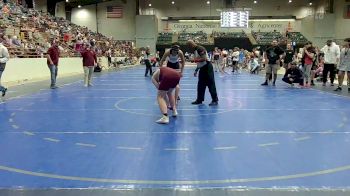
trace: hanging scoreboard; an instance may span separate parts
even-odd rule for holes
[[[222,11],[221,14],[221,27],[226,28],[248,28],[249,16],[249,11]]]

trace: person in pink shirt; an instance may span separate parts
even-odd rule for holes
[[[304,50],[303,59],[303,69],[304,83],[304,87],[310,87],[311,83],[311,70],[314,60],[315,54],[316,52],[314,47],[313,47],[311,42],[307,42],[304,47],[303,52]]]

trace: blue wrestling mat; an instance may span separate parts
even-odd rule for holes
[[[144,77],[144,68],[136,68],[131,70],[109,73],[94,78],[94,87],[84,88],[81,80],[54,90],[43,90],[38,93],[17,98],[0,103],[0,188],[8,190],[15,189],[120,189],[174,190],[181,189],[256,189],[304,189],[327,190],[350,189],[350,183],[350,99],[316,90],[291,88],[281,82],[275,87],[263,87],[259,85],[265,80],[261,76],[244,74],[220,76],[216,74],[216,82],[219,98],[219,107],[208,107],[211,100],[207,89],[205,104],[198,106],[190,105],[196,98],[197,78],[193,78],[193,68],[188,68],[181,82],[181,100],[178,106],[179,117],[170,119],[170,125],[161,125],[154,123],[161,116],[156,100],[156,90],[149,77]]]

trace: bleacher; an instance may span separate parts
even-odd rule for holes
[[[157,44],[171,44],[172,42],[173,33],[163,32],[161,33],[159,33],[158,36],[157,40]]]
[[[303,37],[303,34],[299,32],[287,32],[287,35],[288,41],[292,42],[296,42],[296,44],[304,44],[308,41],[304,35]]]
[[[223,38],[247,38],[247,36],[245,32],[243,31],[241,32],[213,32],[213,37],[216,38],[220,37]]]
[[[182,44],[184,44],[189,40],[193,40],[199,43],[204,44],[208,44],[210,43],[208,38],[208,34],[202,31],[198,31],[200,32],[183,32],[179,34],[178,42]]]
[[[0,7],[8,7],[8,13],[0,12],[0,42],[3,42],[6,47],[8,47],[11,57],[24,58],[34,58],[43,57],[50,46],[49,41],[54,38],[59,39],[58,44],[61,49],[61,57],[65,57],[80,56],[80,53],[76,49],[75,45],[79,39],[82,40],[81,44],[90,44],[94,41],[97,55],[101,56],[105,54],[106,51],[111,50],[112,52],[112,56],[127,56],[131,57],[135,56],[136,52],[132,45],[132,41],[118,41],[107,37],[101,34],[93,32],[86,28],[71,23],[65,19],[52,16],[48,14],[42,13],[32,9],[27,9],[22,6],[11,2],[6,4],[1,1],[0,3]],[[69,40],[65,39],[65,36],[69,36]]]
[[[258,44],[263,45],[268,45],[274,40],[280,41],[284,39],[283,38],[282,34],[279,32],[252,32],[253,37],[255,38]]]

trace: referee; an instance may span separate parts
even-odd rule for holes
[[[208,87],[212,98],[212,102],[208,105],[210,106],[214,106],[218,105],[218,99],[215,82],[213,66],[212,65],[208,59],[208,55],[206,49],[202,46],[196,44],[193,40],[189,40],[188,43],[189,47],[195,50],[194,52],[195,54],[195,62],[197,63],[197,67],[195,71],[194,76],[196,77],[199,70],[199,78],[197,88],[197,99],[191,104],[197,105],[201,104],[204,100],[206,87]]]

